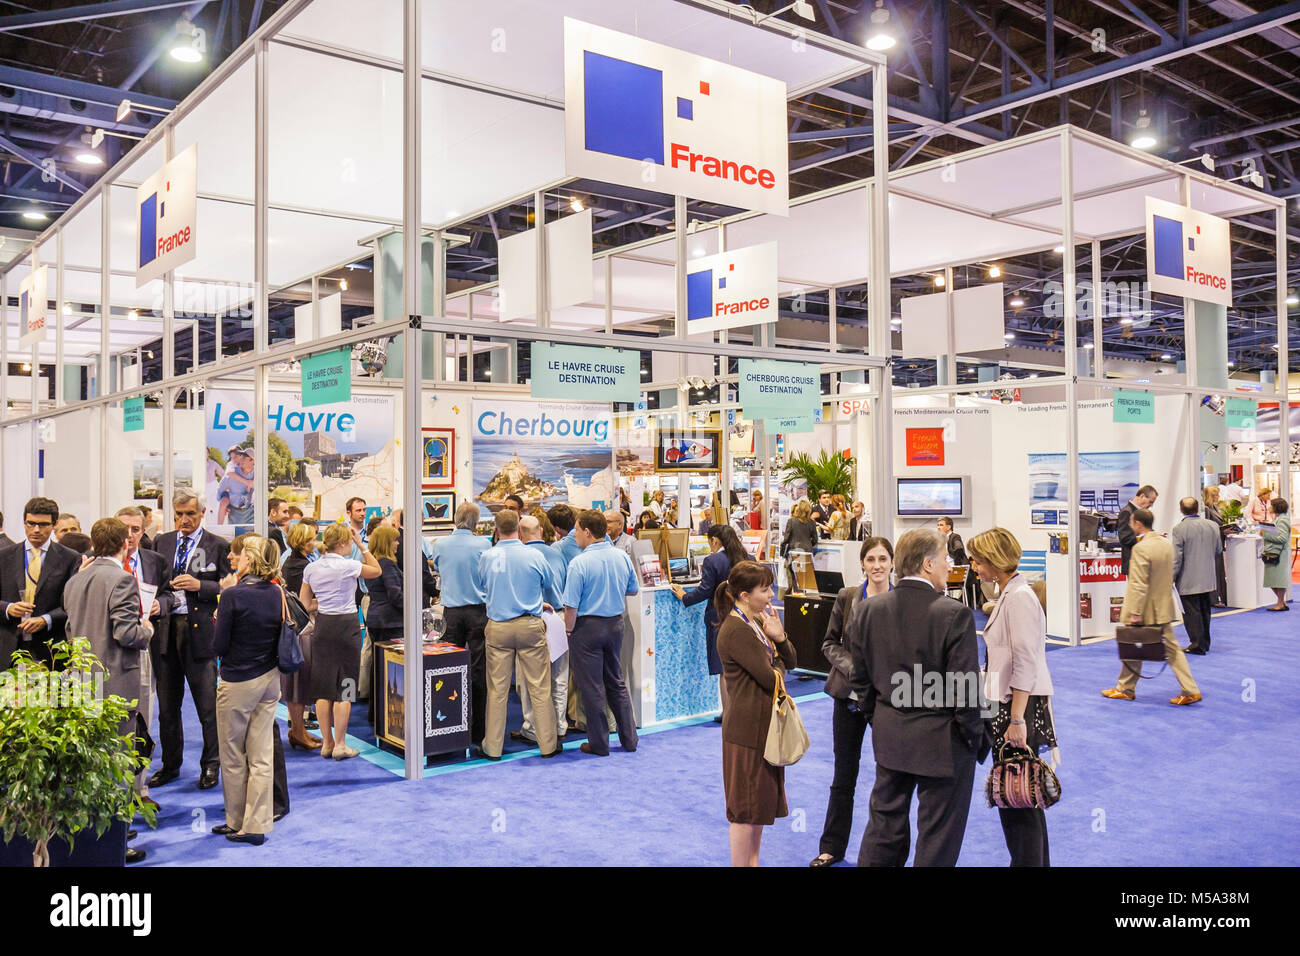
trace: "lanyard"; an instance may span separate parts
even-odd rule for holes
[[[773,650],[772,646],[768,639],[759,626],[744,613],[739,607],[735,607],[734,612],[751,627],[771,654]]]

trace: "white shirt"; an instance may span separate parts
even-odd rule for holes
[[[921,576],[914,575],[912,576],[903,577],[902,581],[917,581],[925,584],[935,590],[933,583],[928,579]]]
[[[357,582],[363,563],[335,553],[329,553],[304,568],[303,579],[311,588],[319,604],[318,612],[329,614],[357,613],[355,598]]]

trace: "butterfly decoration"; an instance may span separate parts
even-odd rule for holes
[[[440,710],[435,715],[438,721],[441,722],[447,720],[446,716],[442,714]]]
[[[438,680],[435,685],[435,691],[440,691],[443,686],[443,680]]]
[[[449,700],[452,701],[456,700],[459,696],[458,691],[454,691],[449,695]]]

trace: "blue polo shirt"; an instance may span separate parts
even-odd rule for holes
[[[527,547],[538,550],[550,565],[554,576],[555,588],[554,596],[556,600],[547,599],[558,611],[563,608],[562,597],[567,577],[567,564],[560,552],[540,539],[526,542]]]
[[[543,601],[558,601],[556,584],[549,562],[535,549],[529,548],[516,538],[502,540],[481,555],[478,564],[478,574],[486,592],[487,617],[492,621],[505,622],[526,615],[541,616]]]
[[[441,577],[441,603],[448,608],[486,604],[486,596],[478,568],[479,557],[492,546],[486,537],[475,535],[470,529],[458,528],[450,535],[437,539],[433,546],[433,568]]]
[[[625,610],[625,596],[639,593],[639,583],[631,559],[623,552],[615,548],[606,540],[595,542],[587,547],[569,564],[564,595],[564,606],[576,608],[578,616],[590,615],[605,617],[621,616]]]
[[[571,530],[566,536],[555,541],[550,547],[556,550],[563,556],[566,567],[582,552],[582,548],[576,543],[576,528]]]

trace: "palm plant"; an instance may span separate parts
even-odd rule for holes
[[[797,479],[806,480],[809,496],[815,498],[821,491],[843,495],[848,501],[853,498],[855,485],[853,471],[856,460],[851,456],[846,457],[838,453],[829,453],[822,449],[815,460],[806,452],[792,453],[787,462],[781,480],[787,484]]]

